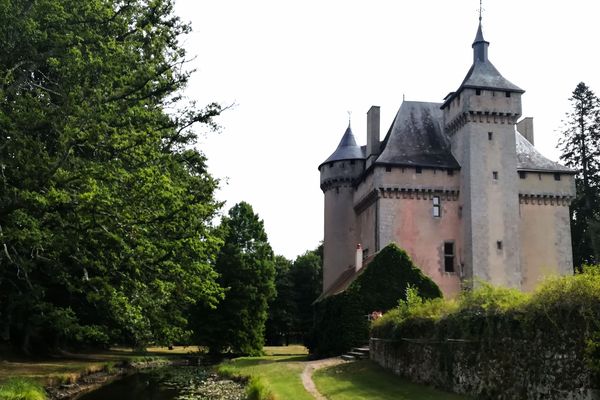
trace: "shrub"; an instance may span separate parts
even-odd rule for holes
[[[38,383],[31,380],[20,378],[11,378],[0,385],[0,399],[5,400],[46,400],[46,394],[42,386]]]
[[[254,376],[250,378],[246,391],[247,400],[274,400],[275,398],[268,386],[260,376]]]

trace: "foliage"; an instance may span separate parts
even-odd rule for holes
[[[575,275],[549,278],[532,294],[525,294],[513,289],[499,288],[486,284],[480,284],[478,289],[463,292],[458,300],[450,300],[440,304],[440,299],[424,300],[412,298],[408,301],[401,302],[398,308],[387,313],[373,324],[372,333],[374,337],[389,339],[399,339],[405,337],[439,340],[448,337],[455,339],[481,339],[488,336],[516,337],[520,339],[530,339],[548,333],[557,336],[564,332],[576,331],[586,351],[587,363],[595,367],[600,364],[600,355],[598,351],[598,341],[600,330],[600,268],[587,266],[583,272]]]
[[[384,369],[373,362],[367,360],[363,360],[322,369],[316,371],[313,378],[319,392],[331,400],[357,400],[361,399],[378,400],[394,399],[399,400],[426,400],[430,399],[443,400],[455,400],[464,399],[464,396],[445,392],[429,387],[409,382]]]
[[[267,343],[280,344],[284,339],[287,345],[292,341],[298,343],[303,341],[313,325],[313,308],[312,304],[320,295],[322,288],[322,243],[317,249],[306,252],[298,257],[291,265],[283,257],[276,257],[276,262],[280,258],[283,266],[277,267],[276,286],[277,296],[269,306],[269,319],[267,323]]]
[[[282,256],[275,256],[274,267],[275,265],[275,283],[276,295],[269,304],[269,309],[268,316],[265,327],[265,332],[266,344],[275,345],[281,344],[282,339],[288,340],[288,336],[291,331],[296,311],[295,303],[293,297],[294,288],[290,273],[291,262]]]
[[[222,294],[211,265],[220,244],[210,225],[219,205],[213,196],[217,183],[207,172],[205,156],[193,148],[197,137],[190,127],[199,122],[212,129],[221,108],[214,103],[199,111],[193,104],[186,106],[178,94],[190,76],[185,70],[185,53],[177,40],[191,29],[173,14],[173,0],[74,0],[0,1],[0,25],[11,29],[0,29],[0,328],[0,338],[30,351],[35,346],[40,350],[68,345],[103,345],[116,342],[141,347],[150,342],[168,344],[186,337],[186,308],[193,303],[216,304]]]
[[[7,400],[46,400],[46,393],[43,388],[39,383],[27,379],[17,378],[12,378],[0,384],[0,399]]]
[[[227,217],[223,218],[220,228],[224,237],[224,243],[217,257],[215,266],[219,275],[218,282],[226,291],[225,298],[215,310],[204,307],[197,310],[197,316],[194,326],[197,338],[202,344],[207,345],[211,353],[220,353],[225,351],[244,354],[260,354],[264,343],[264,332],[267,315],[268,303],[275,295],[274,281],[275,277],[274,257],[265,232],[263,222],[248,203],[241,202],[231,208]]]
[[[316,304],[315,321],[314,329],[308,346],[313,354],[320,356],[338,355],[354,346],[363,345],[368,339],[369,326],[367,315],[374,311],[386,311],[397,306],[399,301],[405,301],[412,292],[411,288],[418,291],[424,298],[431,299],[442,297],[441,291],[433,281],[422,273],[418,267],[414,266],[409,256],[396,245],[392,243],[380,251],[345,291],[339,294],[325,298]]]
[[[573,109],[565,116],[563,136],[558,145],[561,151],[561,159],[567,166],[576,170],[576,197],[571,206],[571,226],[574,257],[574,264],[578,269],[583,264],[600,260],[600,230],[598,226],[600,219],[600,101],[591,89],[582,82],[577,85],[570,99]]]
[[[272,392],[261,376],[255,376],[250,378],[247,388],[246,387],[247,400],[274,400],[275,398]]]

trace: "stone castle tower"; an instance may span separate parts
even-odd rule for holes
[[[392,241],[406,250],[421,269],[435,281],[446,295],[455,295],[465,283],[485,281],[498,285],[530,290],[546,275],[572,273],[570,230],[568,205],[574,194],[574,172],[542,156],[533,146],[533,125],[531,117],[520,121],[522,89],[505,79],[488,59],[489,42],[484,39],[480,20],[473,48],[473,64],[459,88],[446,96],[443,103],[403,102],[385,138],[379,141],[379,107],[372,106],[367,115],[367,146],[358,146],[349,125],[334,153],[320,165],[321,185],[325,198],[323,295],[343,291],[360,272],[361,262],[356,260],[357,245],[362,245],[361,254],[367,259]]]

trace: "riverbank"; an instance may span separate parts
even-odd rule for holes
[[[118,348],[103,352],[75,354],[63,353],[55,357],[30,359],[21,357],[9,356],[3,356],[0,360],[0,386],[5,382],[16,382],[18,387],[23,387],[24,383],[31,382],[32,387],[38,385],[45,388],[48,400],[72,398],[80,394],[104,385],[118,378],[141,369],[173,364],[185,364],[189,362],[183,358],[200,350],[195,347],[176,347],[171,350],[164,348],[149,348],[147,352],[135,352],[130,349]],[[30,397],[36,400],[41,400],[32,390]]]

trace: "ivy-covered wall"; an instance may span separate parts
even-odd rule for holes
[[[419,302],[396,309],[375,324],[370,345],[370,358],[396,374],[416,382],[424,383],[457,393],[466,394],[478,399],[511,400],[585,400],[600,399],[600,269],[596,272],[551,280],[532,295],[516,293],[507,289],[496,289],[488,286],[478,292],[464,294],[461,298],[451,302]]]
[[[366,315],[374,311],[386,311],[398,305],[398,301],[406,298],[406,290],[409,285],[415,288],[423,298],[431,299],[441,297],[442,293],[436,284],[417,267],[412,262],[407,253],[394,244],[390,244],[380,251],[348,288],[344,292],[326,298],[315,304],[315,321],[313,329],[307,341],[307,346],[313,356],[320,357],[339,355],[349,350],[353,347],[368,344],[369,336],[369,322]]]

